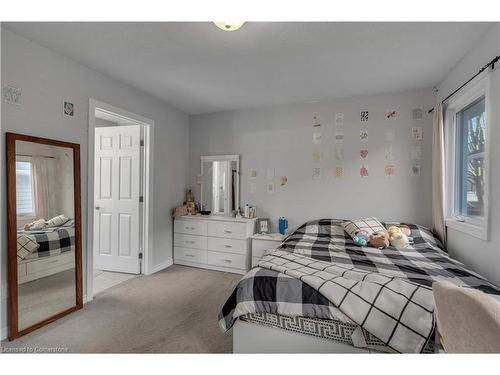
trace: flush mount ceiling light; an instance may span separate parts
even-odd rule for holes
[[[227,31],[235,31],[242,27],[245,22],[232,22],[220,21],[217,21],[213,22],[216,26],[222,30]]]

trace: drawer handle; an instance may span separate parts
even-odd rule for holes
[[[191,254],[185,254],[186,257],[189,257],[194,258],[195,256]]]
[[[195,230],[195,227],[185,227],[186,230]]]
[[[232,263],[232,260],[227,259],[223,259],[224,262],[228,263]]]
[[[226,245],[228,244],[224,245],[226,248],[231,248],[234,246],[230,245]]]
[[[185,243],[188,244],[195,244],[196,242],[197,241],[189,240],[185,240]]]
[[[46,262],[47,264],[51,264],[59,262],[59,260],[54,260]]]
[[[230,234],[233,232],[229,230],[225,230],[224,232]]]

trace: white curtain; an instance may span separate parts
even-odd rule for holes
[[[34,193],[35,213],[37,219],[49,219],[49,208],[50,204],[49,189],[49,175],[47,159],[41,156],[33,156],[32,160],[33,170]]]
[[[445,153],[444,132],[443,111],[443,107],[441,103],[438,103],[434,109],[433,131],[432,144],[432,202],[433,224],[433,230],[443,243],[446,247],[445,203]]]

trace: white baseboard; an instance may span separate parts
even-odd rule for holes
[[[168,260],[157,265],[153,266],[148,274],[149,275],[153,274],[173,265],[173,259],[168,259]]]

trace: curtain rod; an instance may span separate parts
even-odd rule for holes
[[[497,63],[500,59],[500,55],[492,59],[489,63],[484,66],[472,77],[454,91],[444,99],[440,102],[443,104],[450,98],[456,94],[456,93],[470,82],[484,71],[490,66],[491,66],[493,71],[495,68],[495,63]],[[434,108],[431,108],[428,112],[428,113],[432,113],[434,110]]]
[[[56,159],[57,158],[52,156],[36,155],[19,154],[16,154],[16,156],[27,157],[34,157],[36,156],[44,158],[52,159]]]

